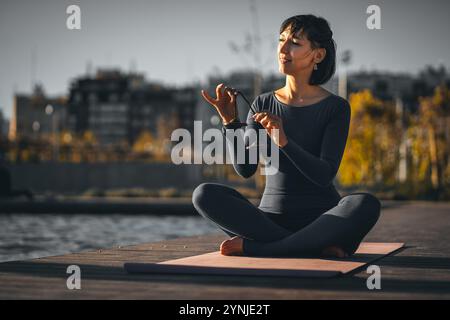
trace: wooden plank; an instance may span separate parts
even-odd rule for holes
[[[243,299],[425,299],[450,299],[450,207],[450,203],[408,202],[383,210],[378,223],[364,240],[368,242],[406,242],[405,248],[393,256],[384,257],[376,262],[382,273],[382,290],[367,290],[366,280],[369,275],[364,268],[348,276],[320,280],[288,277],[260,277],[205,275],[128,275],[123,268],[123,263],[130,260],[140,262],[159,262],[217,251],[221,242],[229,237],[223,232],[211,235],[180,238],[154,243],[149,243],[62,255],[31,260],[0,263],[0,299],[7,299]],[[81,268],[82,290],[68,290],[66,286],[67,275],[66,269],[69,264],[77,264]]]

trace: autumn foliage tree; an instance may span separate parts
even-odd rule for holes
[[[436,87],[433,95],[429,97],[419,97],[419,112],[412,119],[412,124],[408,131],[408,137],[411,142],[411,183],[418,186],[428,187],[437,193],[441,193],[449,187],[450,170],[449,166],[450,146],[450,91],[448,86],[442,85]]]
[[[365,186],[380,190],[391,188],[409,198],[424,197],[443,198],[450,196],[444,192],[449,187],[450,170],[449,166],[450,148],[450,91],[448,86],[442,85],[435,88],[434,95],[427,97],[419,97],[419,107],[416,113],[407,112],[399,113],[395,103],[390,101],[382,101],[374,97],[369,90],[354,93],[350,95],[349,101],[352,113],[348,140],[337,178],[340,185],[344,187]],[[403,166],[405,173],[404,179],[399,179],[399,172]],[[406,151],[402,158],[401,146],[405,146]]]
[[[399,137],[396,126],[396,115],[394,106],[377,99],[372,94],[368,89],[360,92],[351,94],[349,100],[351,107],[351,120],[348,139],[345,152],[340,166],[338,178],[341,185],[345,186],[358,185],[373,186],[383,184],[391,185],[395,183],[395,174],[398,164],[398,158],[395,147],[399,144]]]

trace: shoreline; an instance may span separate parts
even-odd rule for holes
[[[0,199],[0,214],[18,214],[22,213],[45,214],[138,214],[163,215],[191,216],[197,214],[190,197],[167,197],[163,198],[159,197],[94,197],[90,198],[82,197],[74,197],[58,196],[56,197],[44,197],[31,200],[23,199]],[[423,203],[428,203],[428,201],[408,200],[381,200],[382,208],[389,208],[404,204]],[[254,205],[258,205],[260,200],[256,198],[249,199]],[[440,203],[447,204],[450,202],[440,201],[433,201],[432,203]]]

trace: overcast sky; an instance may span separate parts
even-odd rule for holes
[[[277,72],[276,49],[279,26],[283,20],[293,15],[312,13],[326,18],[330,23],[339,52],[350,48],[353,53],[352,69],[403,71],[415,73],[427,64],[450,66],[450,43],[448,34],[450,30],[450,1],[438,0],[423,1],[405,0],[375,1],[353,0],[281,0],[275,1],[255,0],[256,16],[251,13],[249,0],[163,0],[159,1],[143,0],[0,0],[0,107],[8,118],[11,114],[14,92],[30,92],[33,78],[43,84],[46,92],[51,95],[67,93],[70,79],[86,73],[86,66],[89,60],[94,70],[101,67],[117,67],[127,72],[134,63],[136,71],[144,73],[147,79],[178,85],[186,84],[193,80],[206,81],[207,75],[218,70],[224,73],[252,64],[252,54],[235,54],[230,48],[230,41],[240,45],[244,44],[246,35],[252,32],[256,20],[262,40],[261,54],[264,65],[262,72]],[[81,30],[67,30],[66,25],[66,7],[72,3],[81,7]],[[372,3],[381,7],[381,30],[369,30],[366,26],[367,8]],[[31,66],[34,58],[36,67],[33,73]]]

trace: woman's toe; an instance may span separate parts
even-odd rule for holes
[[[242,241],[243,240],[238,237],[234,237],[226,240],[221,243],[220,248],[221,254],[226,255],[238,255],[242,254]]]

